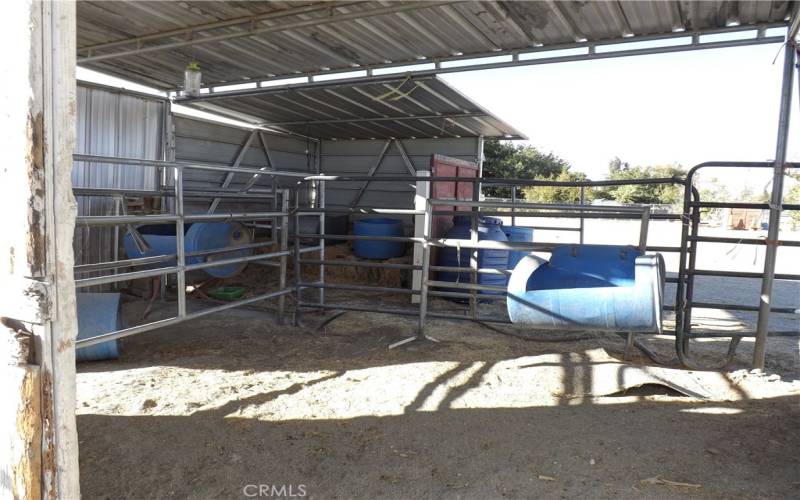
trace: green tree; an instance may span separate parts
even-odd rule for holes
[[[576,204],[580,202],[580,187],[545,186],[527,186],[521,190],[526,201],[549,203],[574,203]],[[582,181],[587,179],[585,173],[573,172],[568,169],[565,169],[549,179],[560,182],[571,181]],[[593,192],[592,188],[588,187],[584,189],[584,201],[588,203],[593,197]]]
[[[487,140],[484,145],[483,177],[490,178],[521,179],[547,179],[555,177],[570,167],[567,161],[551,153],[544,154],[534,147],[529,145],[515,144],[509,141]],[[490,196],[503,197],[511,197],[510,188],[486,186],[485,193]]]
[[[726,186],[716,177],[712,177],[707,184],[709,186],[700,190],[700,200],[706,202],[725,202],[730,201],[731,196]],[[701,219],[705,222],[712,220],[717,220],[721,219],[725,209],[721,208],[709,208],[705,207],[701,209]]]
[[[759,203],[767,203],[771,196],[769,189],[771,189],[771,181],[759,192],[749,185],[744,186],[736,198],[736,201]]]
[[[634,185],[611,186],[595,190],[594,197],[602,199],[612,200],[625,204],[672,204],[680,200],[682,195],[680,186],[673,184],[640,184]],[[686,170],[679,165],[633,166],[617,158],[609,161],[608,179],[617,180],[647,179],[677,177],[682,177],[686,176]]]

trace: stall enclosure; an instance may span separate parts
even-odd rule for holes
[[[272,246],[294,234],[293,256],[295,265],[318,266],[319,279],[305,282],[295,273],[294,291],[297,306],[295,321],[302,307],[345,309],[347,304],[327,305],[324,298],[324,289],[405,293],[411,295],[412,303],[420,303],[420,338],[424,338],[425,296],[469,298],[470,308],[464,319],[495,320],[478,316],[476,295],[482,290],[505,296],[505,291],[480,286],[476,275],[494,271],[477,267],[478,248],[490,248],[473,238],[455,243],[442,239],[442,218],[456,213],[475,217],[538,209],[541,215],[583,219],[594,218],[642,219],[640,249],[680,253],[676,298],[676,347],[683,364],[694,366],[688,356],[692,306],[726,308],[724,304],[697,303],[691,298],[695,274],[719,275],[713,270],[696,270],[694,263],[697,244],[705,241],[696,234],[695,222],[685,225],[680,247],[648,247],[646,237],[650,211],[619,209],[605,211],[595,207],[535,206],[512,199],[510,204],[482,201],[481,184],[528,186],[519,180],[474,179],[460,182],[460,165],[480,167],[483,136],[465,137],[453,133],[453,125],[469,130],[483,129],[494,137],[520,137],[519,133],[436,78],[361,83],[345,82],[296,88],[260,89],[180,100],[189,106],[213,110],[232,116],[251,116],[253,123],[269,124],[283,130],[282,134],[258,128],[238,128],[184,118],[167,117],[176,134],[167,133],[165,151],[179,162],[160,165],[164,169],[179,167],[185,170],[182,196],[188,201],[193,195],[200,199],[182,204],[187,215],[213,214],[220,206],[239,214],[226,216],[247,219],[249,209],[263,208],[263,201],[272,199],[273,214],[261,216],[272,221],[266,225],[252,220],[254,228],[270,229]],[[411,289],[372,288],[358,285],[325,284],[324,266],[342,263],[325,260],[325,237],[354,239],[350,236],[325,234],[325,214],[344,214],[354,219],[376,214],[397,216],[410,226],[400,241],[414,243],[414,263],[393,265],[414,272]],[[447,291],[448,284],[432,279],[427,271],[453,271],[435,265],[432,250],[455,245],[473,249],[469,267],[472,283],[459,285],[464,291]],[[409,82],[416,85],[405,89],[416,96],[411,104],[436,115],[419,115],[406,108],[404,116],[377,116],[368,104],[396,94]],[[693,190],[690,179],[655,180],[685,186],[685,204],[682,213],[664,215],[675,220],[694,221],[702,202]],[[314,99],[313,94],[326,91],[361,110],[363,117],[343,107],[321,112],[302,102]],[[446,132],[446,137],[395,137],[357,138],[353,135],[421,132],[427,127],[430,134]],[[281,244],[280,254],[267,257],[281,257],[281,296],[290,293],[285,283],[288,244]],[[552,244],[541,240],[535,244],[508,244],[510,250],[551,250]],[[453,194],[440,191],[448,179],[457,181],[459,199],[470,203],[452,205]],[[298,107],[298,120],[290,120],[278,102],[290,102]],[[115,281],[107,277],[79,279],[78,287]],[[325,139],[298,136],[300,130],[339,136]],[[303,298],[303,290],[318,289],[320,298],[312,302]],[[408,95],[398,95],[392,107],[408,105]],[[578,188],[603,185],[603,181],[571,184]],[[730,360],[741,336],[735,336],[726,359]],[[765,166],[746,162],[711,162],[715,164]],[[166,190],[177,188],[167,175],[162,186]],[[318,244],[302,247],[301,240],[319,240]],[[353,263],[357,266],[380,268],[381,264]],[[302,224],[308,218],[317,221],[315,228]],[[732,305],[743,310],[757,310],[751,305]],[[458,108],[476,110],[469,114],[458,114]],[[319,251],[317,260],[302,254]],[[290,213],[278,210],[278,205],[292,208]],[[632,334],[628,336],[629,348],[636,344]],[[551,181],[536,181],[543,185],[560,185]],[[451,164],[457,167],[454,173],[444,167]],[[146,331],[138,327],[123,334]],[[434,183],[419,178],[432,175]],[[90,224],[91,217],[78,220]],[[781,210],[793,210],[787,204]]]
[[[161,287],[175,279],[178,293],[178,314],[170,319],[142,324],[77,342],[82,348],[196,317],[186,311],[185,283],[187,271],[220,266],[227,262],[251,262],[275,267],[280,277],[278,290],[267,295],[279,299],[279,316],[283,317],[287,282],[288,236],[292,224],[306,221],[289,219],[289,210],[320,209],[325,206],[352,209],[352,221],[369,213],[374,204],[409,212],[415,203],[415,184],[386,178],[398,174],[415,175],[431,168],[431,157],[444,152],[456,161],[480,163],[483,138],[446,133],[444,137],[348,138],[352,131],[337,123],[338,137],[321,139],[300,135],[285,125],[280,132],[260,126],[235,126],[172,114],[169,100],[96,85],[81,84],[80,109],[92,110],[92,99],[107,102],[104,109],[113,109],[97,118],[86,110],[78,119],[87,146],[76,153],[75,194],[82,203],[77,226],[86,234],[76,251],[81,263],[75,267],[78,289],[107,290],[116,283],[138,278],[157,279]],[[385,131],[411,130],[418,134],[440,133],[440,126],[484,131],[496,137],[521,137],[517,131],[436,79],[429,79],[419,87],[413,106],[424,106],[438,118],[380,120]],[[267,251],[239,258],[232,249],[182,252],[185,222],[239,221],[252,232],[247,251]],[[165,255],[120,255],[120,239],[137,237],[137,226],[150,224],[175,225],[174,248]],[[324,181],[303,181],[304,177],[322,172],[334,176],[368,174],[369,181],[331,183],[326,190]],[[310,215],[311,225],[303,224],[302,232],[320,233],[325,221],[324,210]],[[360,94],[366,104],[376,97],[357,86],[336,86],[336,95]],[[324,238],[316,245],[294,249],[296,262],[302,253],[318,251],[324,261]],[[453,106],[477,110],[469,116],[453,116]],[[111,138],[89,139],[92,128],[104,130]],[[127,138],[119,124],[139,125]],[[409,233],[413,233],[413,219],[401,215]],[[348,126],[366,127],[355,122],[374,118],[348,119]],[[324,283],[324,264],[319,264],[320,280],[311,287]],[[186,264],[206,255],[210,261]],[[90,256],[82,249],[103,249]],[[118,144],[132,144],[122,153]],[[216,310],[240,305],[234,302]],[[392,107],[407,105],[395,101]],[[263,108],[251,110],[257,116]],[[115,147],[99,147],[111,142]]]

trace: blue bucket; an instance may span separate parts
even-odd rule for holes
[[[405,243],[401,242],[372,240],[354,240],[353,245],[353,251],[356,256],[360,258],[380,260],[403,256],[405,253]],[[403,226],[401,221],[397,219],[387,218],[374,218],[354,221],[353,234],[357,236],[377,236],[400,237],[404,236]]]

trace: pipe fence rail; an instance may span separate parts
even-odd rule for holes
[[[763,283],[775,279],[799,281],[800,274],[774,273],[774,256],[761,273],[697,269],[698,247],[704,243],[732,243],[798,247],[800,242],[778,240],[779,217],[765,239],[699,236],[701,210],[708,208],[753,208],[777,212],[800,209],[799,205],[776,203],[762,204],[702,200],[693,182],[699,169],[716,167],[741,168],[774,168],[772,162],[708,162],[693,167],[686,177],[590,181],[559,181],[450,177],[429,177],[427,172],[400,176],[334,176],[258,169],[258,175],[291,178],[293,187],[284,189],[247,186],[239,191],[228,189],[193,190],[193,194],[205,199],[239,198],[270,205],[269,211],[184,214],[183,170],[192,168],[254,175],[253,169],[198,163],[156,161],[75,154],[75,159],[93,164],[125,164],[168,169],[174,173],[173,190],[131,190],[75,188],[78,196],[165,196],[175,200],[173,213],[146,215],[80,216],[77,225],[176,224],[176,249],[175,254],[78,265],[74,273],[109,272],[115,273],[75,279],[78,288],[165,275],[176,275],[178,316],[78,341],[78,348],[132,335],[263,300],[277,298],[279,321],[284,317],[286,296],[293,295],[295,303],[293,322],[299,326],[305,309],[376,312],[376,308],[345,301],[327,303],[325,290],[408,296],[419,303],[416,308],[380,307],[381,313],[418,317],[417,335],[392,344],[390,348],[425,338],[428,318],[511,324],[508,318],[482,314],[479,303],[505,301],[508,294],[505,287],[480,284],[479,275],[510,275],[512,271],[479,267],[478,250],[551,252],[559,241],[518,242],[478,240],[478,218],[488,215],[510,217],[512,221],[543,219],[577,219],[579,226],[555,227],[532,222],[524,227],[556,232],[578,233],[579,244],[585,242],[585,221],[596,219],[639,221],[639,236],[635,244],[641,251],[678,253],[677,276],[668,276],[666,282],[675,284],[675,305],[663,307],[675,310],[675,329],[660,333],[675,336],[675,346],[681,365],[704,369],[690,355],[691,340],[702,338],[730,338],[722,366],[731,362],[741,338],[754,337],[761,349],[768,336],[793,336],[800,332],[781,331],[761,332],[769,314],[798,314],[790,308],[704,302],[695,300],[696,276],[761,279]],[[278,290],[188,314],[186,310],[186,272],[248,261],[276,266],[279,274]],[[426,197],[416,208],[346,207],[324,205],[328,182],[400,182],[429,187],[438,182],[474,183],[470,201]],[[183,244],[184,223],[206,221],[243,221],[252,223],[265,220],[271,223],[256,226],[270,228],[271,240],[240,246],[186,253]],[[683,187],[682,211],[674,213],[652,213],[649,206],[613,206],[585,204],[586,188],[629,185],[674,185]],[[421,229],[416,236],[372,236],[329,234],[325,227],[325,214],[416,216]],[[325,259],[326,239],[353,241],[386,241],[412,244],[420,257],[411,264],[354,260]],[[409,287],[330,283],[325,280],[325,266],[404,270],[422,277]],[[691,321],[693,308],[758,312],[759,328],[753,332],[705,331],[693,333]],[[571,187],[581,190],[579,204],[554,204],[520,201],[514,193],[524,186]],[[433,217],[462,215],[470,217],[471,229],[469,239],[452,239],[431,234]],[[680,246],[648,245],[650,221],[680,221]],[[435,265],[430,254],[434,248],[470,249],[469,264],[455,266]],[[431,311],[429,297],[461,299],[467,302],[462,313]],[[481,190],[490,186],[511,187],[512,200],[482,199]],[[469,276],[469,282],[452,282],[433,279],[434,272],[464,273]],[[314,185],[316,196],[309,206],[301,206],[301,193],[310,184]],[[268,253],[218,259],[227,253],[272,248]],[[632,338],[645,332],[619,332],[629,336],[625,347],[635,345],[652,358],[651,353]],[[187,257],[214,256],[214,260],[187,265]],[[300,223],[307,218],[315,221],[318,229],[310,231]],[[317,269],[315,278],[304,278],[303,267]],[[293,284],[288,284],[288,259],[293,263]],[[154,265],[164,266],[123,272],[119,270]],[[290,217],[293,221],[293,232],[290,236]],[[798,167],[787,163],[783,169]]]
[[[469,267],[436,266],[430,263],[430,250],[435,247],[481,250],[507,250],[550,251],[559,243],[538,241],[533,243],[489,241],[478,241],[476,234],[476,218],[483,216],[506,216],[515,222],[520,218],[574,218],[580,221],[579,227],[556,227],[531,224],[526,226],[551,231],[579,231],[579,243],[585,242],[584,221],[590,219],[641,220],[639,248],[645,251],[678,253],[679,257],[677,277],[666,277],[666,282],[676,284],[675,306],[664,305],[665,310],[673,309],[676,314],[675,330],[662,330],[661,334],[673,335],[676,339],[676,351],[682,366],[704,369],[689,354],[690,340],[704,338],[731,338],[723,366],[731,362],[741,338],[756,336],[756,332],[691,332],[692,308],[715,308],[764,313],[757,307],[745,304],[716,304],[694,300],[695,276],[767,278],[770,273],[739,273],[696,268],[698,243],[706,242],[769,244],[765,240],[698,236],[702,208],[772,208],[772,205],[735,202],[702,202],[698,191],[693,185],[693,176],[698,169],[712,166],[742,168],[771,168],[771,162],[708,162],[694,167],[687,178],[673,177],[667,178],[593,181],[553,181],[454,177],[384,176],[380,177],[315,175],[306,177],[304,181],[349,182],[353,181],[426,183],[445,182],[471,182],[479,185],[512,187],[512,194],[520,186],[573,187],[581,189],[580,204],[573,205],[519,202],[513,194],[511,201],[487,200],[459,200],[427,198],[424,210],[408,210],[369,208],[300,209],[301,213],[333,212],[337,213],[419,215],[424,217],[423,227],[429,232],[432,217],[439,215],[464,215],[472,219],[472,238],[458,240],[439,238],[426,234],[421,237],[399,237],[336,235],[336,239],[353,240],[407,242],[422,248],[421,264],[407,265],[357,261],[325,263],[331,265],[392,269],[405,269],[422,273],[422,281],[413,289],[363,286],[354,287],[326,285],[322,276],[316,284],[299,283],[310,288],[333,289],[408,294],[419,297],[419,309],[380,309],[385,313],[419,317],[417,335],[389,346],[394,347],[411,341],[425,339],[426,317],[510,323],[507,318],[485,317],[478,313],[478,302],[506,300],[507,292],[501,287],[480,284],[476,277],[481,274],[511,274],[509,270],[485,269],[477,267],[477,257],[473,254]],[[683,210],[678,213],[651,213],[649,207],[585,205],[585,189],[591,187],[670,184],[683,187]],[[649,221],[681,221],[680,246],[647,245],[647,237]],[[464,314],[435,313],[428,311],[428,297],[467,299],[470,303]],[[301,307],[350,311],[375,311],[349,303],[305,302],[298,293],[296,321]],[[438,271],[470,273],[470,283],[457,283],[430,279],[430,273]],[[645,332],[629,332],[628,345],[635,345],[653,359],[652,354],[633,340],[633,335],[649,334]],[[800,274],[774,274],[774,261],[771,275],[776,279],[799,280]],[[765,313],[798,314],[795,309],[771,307]],[[325,238],[325,233],[299,233],[294,238]],[[774,331],[769,336],[800,336],[800,332]],[[319,265],[320,261],[303,258],[298,265]],[[780,240],[777,244],[792,247],[800,246],[800,242]],[[782,204],[780,210],[798,210],[798,205]],[[477,295],[480,291],[493,293],[489,295]],[[786,168],[796,168],[791,164],[786,164]],[[441,207],[454,207],[447,211]]]
[[[162,169],[173,174],[173,190],[168,195],[166,188],[150,191],[120,189],[74,188],[76,196],[168,196],[175,199],[173,213],[142,215],[77,216],[76,226],[117,226],[133,224],[175,224],[175,254],[170,254],[74,266],[76,275],[91,272],[113,271],[113,274],[75,279],[75,286],[79,288],[117,283],[131,280],[176,275],[177,316],[76,341],[76,347],[81,348],[179,323],[210,314],[273,298],[278,298],[278,319],[282,322],[285,312],[285,296],[292,293],[295,289],[286,286],[288,257],[293,253],[288,249],[288,226],[290,189],[279,190],[274,181],[269,191],[255,187],[252,200],[271,203],[272,211],[217,213],[184,214],[183,171],[189,169],[225,172],[229,174],[241,173],[251,175],[255,173],[268,177],[305,177],[305,173],[243,168],[207,163],[181,162],[75,154],[72,159],[94,166],[109,164],[120,164]],[[267,261],[277,259],[279,278],[279,290],[190,313],[186,309],[186,272],[243,263]],[[186,252],[184,243],[185,223],[203,222],[256,221],[271,220],[271,233],[269,241],[237,246],[190,252]],[[198,197],[211,200],[223,198],[251,199],[249,192],[253,185],[249,183],[237,192],[226,188],[191,191]],[[224,258],[216,257],[229,253],[277,247],[277,251]],[[121,272],[120,269],[175,262],[167,267]],[[215,257],[198,263],[187,264],[186,257]]]

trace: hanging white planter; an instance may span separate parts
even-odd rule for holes
[[[184,74],[184,95],[195,97],[200,95],[201,81],[201,73],[199,65],[195,62],[191,62],[186,68]]]

